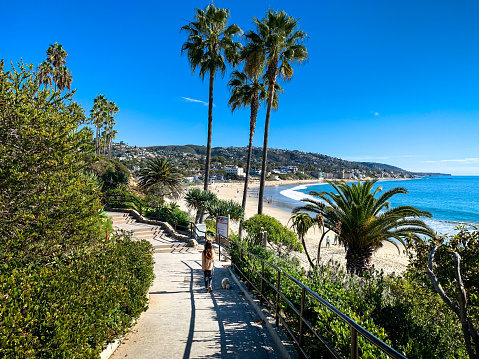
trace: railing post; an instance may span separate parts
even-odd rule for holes
[[[358,337],[357,332],[355,328],[351,327],[351,354],[350,358],[352,359],[356,359],[359,357],[358,354]]]
[[[221,242],[220,235],[217,234],[218,242],[218,251],[219,249],[218,261],[221,261]]]
[[[301,307],[300,323],[299,334],[299,345],[302,346],[303,342],[303,323],[304,313],[305,301],[306,291],[305,287],[302,287]]]
[[[264,294],[263,291],[264,275],[264,271],[265,267],[264,260],[261,260],[262,265],[261,278],[260,290],[261,294],[260,299],[260,303],[262,306],[264,301],[263,298]]]
[[[278,272],[277,279],[277,284],[276,303],[276,326],[278,327],[280,322],[279,319],[279,298],[281,277],[281,273],[278,269],[277,274]]]
[[[248,252],[248,257],[249,261],[248,266],[248,277],[247,286],[249,291],[251,291],[251,270],[252,272],[251,265],[251,253]]]

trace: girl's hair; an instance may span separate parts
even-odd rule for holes
[[[207,259],[211,260],[213,257],[213,249],[212,242],[208,240],[205,242],[204,249],[203,253]]]

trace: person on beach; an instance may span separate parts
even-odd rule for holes
[[[327,236],[326,243],[326,247],[330,247],[330,241],[329,236]]]
[[[202,253],[202,269],[204,273],[205,288],[205,292],[212,292],[212,273],[214,265],[214,259],[215,261],[214,255],[213,246],[211,241],[207,240],[205,243],[203,252]]]

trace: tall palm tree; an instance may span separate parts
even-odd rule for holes
[[[62,65],[54,70],[53,79],[53,81],[58,89],[63,92],[66,87],[70,92],[71,90],[71,86],[72,80],[71,71],[68,70],[66,66]]]
[[[320,199],[303,199],[302,201],[308,203],[304,206],[295,208],[293,212],[297,213],[301,211],[313,212],[322,215],[324,219],[324,227],[337,232],[340,243],[347,246],[346,261],[346,267],[349,272],[360,275],[370,267],[370,259],[374,250],[382,246],[384,241],[392,243],[399,249],[397,241],[404,245],[404,239],[410,237],[417,238],[421,235],[432,237],[434,233],[419,217],[433,217],[430,213],[411,206],[400,206],[391,208],[389,200],[396,194],[407,194],[407,190],[402,187],[396,187],[385,192],[376,199],[377,194],[383,190],[380,185],[373,191],[374,181],[367,181],[349,185],[343,181],[338,182],[327,182],[334,188],[334,192],[320,192],[312,191],[308,193]]]
[[[246,166],[246,172],[242,203],[243,210],[246,208],[246,203],[252,156],[253,140],[257,117],[258,111],[260,107],[260,103],[265,101],[268,97],[268,93],[264,82],[259,79],[260,73],[250,75],[245,72],[241,72],[236,70],[231,74],[231,78],[228,84],[231,90],[231,96],[228,103],[233,113],[237,109],[243,107],[250,106],[250,126],[248,152]],[[276,84],[276,90],[274,93],[273,104],[273,108],[277,110],[279,93],[283,92],[280,86]]]
[[[47,61],[51,64],[52,64],[54,68],[58,68],[65,64],[66,62],[65,58],[69,57],[68,56],[62,45],[55,42],[54,44],[50,44],[49,48],[47,50]]]
[[[175,199],[179,198],[183,190],[182,181],[183,177],[181,173],[173,163],[167,158],[157,157],[150,159],[146,162],[146,166],[139,173],[139,184],[140,188],[147,192],[164,197],[169,197]]]
[[[202,80],[204,80],[205,75],[209,73],[209,93],[208,116],[208,133],[204,190],[208,190],[211,153],[212,123],[213,121],[213,89],[214,79],[217,72],[224,74],[226,70],[225,61],[235,66],[240,60],[240,56],[239,52],[243,46],[238,42],[233,41],[232,36],[242,33],[240,27],[235,24],[227,26],[228,20],[230,13],[228,9],[215,8],[214,4],[209,4],[204,10],[196,9],[195,21],[191,22],[187,25],[183,26],[180,30],[188,32],[188,39],[182,46],[182,53],[186,51],[193,73],[199,66],[199,74]]]
[[[52,84],[52,80],[53,68],[52,64],[47,61],[43,61],[37,68],[37,78],[40,84],[42,84],[46,87]]]
[[[71,72],[65,67],[66,60],[65,60],[68,56],[62,45],[55,42],[54,44],[51,44],[47,50],[47,58],[46,62],[50,64],[52,67],[51,73],[56,91],[57,87],[62,92],[66,87],[70,92],[72,79]]]
[[[104,154],[106,157],[107,149],[108,148],[110,149],[109,156],[111,160],[111,144],[113,137],[112,138],[113,127],[115,124],[114,114],[115,115],[118,113],[119,109],[116,104],[112,101],[107,101],[105,110],[106,114],[103,120],[103,125],[106,131],[105,137],[104,148]]]
[[[297,234],[302,243],[308,260],[312,269],[316,268],[307,250],[306,244],[304,238],[309,229],[314,226],[315,222],[308,213],[303,213],[294,213],[290,219],[292,222],[292,227]]]
[[[100,94],[94,99],[94,103],[92,108],[90,111],[90,119],[91,123],[95,126],[96,130],[95,144],[96,150],[96,154],[100,156],[100,133],[104,123],[104,119],[107,115],[107,108],[108,102],[104,95]]]
[[[253,73],[260,68],[265,68],[268,81],[268,94],[264,138],[261,177],[258,206],[258,214],[261,214],[263,209],[263,201],[267,162],[267,154],[270,118],[273,105],[274,91],[278,76],[285,80],[290,80],[294,73],[291,63],[301,63],[308,58],[307,49],[302,43],[307,36],[305,32],[296,29],[298,21],[285,13],[284,11],[278,12],[269,9],[267,16],[260,21],[254,17],[253,20],[257,27],[257,32],[250,31],[245,34],[247,43],[243,51],[243,56],[245,59],[245,70],[249,73]]]

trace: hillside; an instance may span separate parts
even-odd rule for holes
[[[358,179],[366,177],[409,178],[419,175],[387,164],[369,162],[358,162],[348,161],[318,153],[311,153],[294,150],[287,150],[271,148],[268,151],[268,170],[290,166],[297,167],[298,170],[314,177],[341,178],[347,178]],[[195,145],[191,144],[185,145],[152,146],[148,147],[134,147],[122,143],[113,145],[113,152],[116,157],[132,169],[137,169],[142,167],[146,159],[159,155],[168,157],[175,161],[182,169],[190,173],[204,169],[204,159],[206,155],[206,146]],[[247,156],[247,147],[213,147],[212,152],[212,167],[221,167],[216,163],[227,164],[232,164],[244,167]],[[252,168],[259,169],[261,165],[263,151],[261,147],[253,147]]]

